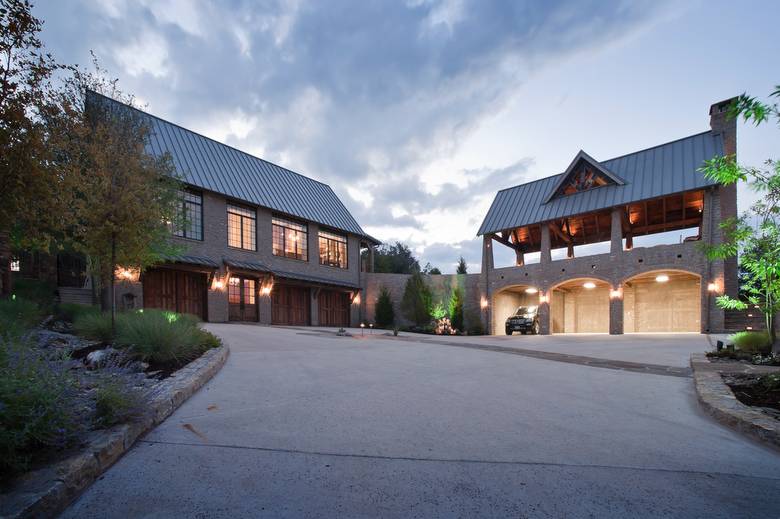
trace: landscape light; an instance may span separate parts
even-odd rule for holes
[[[596,287],[596,285],[595,283],[591,281],[588,281],[583,284],[584,289],[585,288],[588,289],[592,289]]]
[[[529,294],[533,294],[538,293],[538,289],[534,287],[530,287],[525,289],[525,292]]]
[[[665,274],[661,274],[657,276],[656,276],[655,280],[660,283],[664,283],[669,281],[669,276]]]

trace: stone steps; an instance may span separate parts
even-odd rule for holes
[[[92,290],[83,288],[67,287],[58,287],[59,297],[59,303],[73,304],[90,305],[94,304]]]

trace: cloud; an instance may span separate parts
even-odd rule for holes
[[[415,247],[427,247],[445,236],[454,248],[473,235],[494,191],[525,179],[530,158],[519,157],[506,167],[457,168],[450,172],[425,173],[434,162],[453,156],[463,141],[512,99],[514,91],[537,70],[560,59],[605,46],[645,24],[660,9],[659,4],[618,1],[484,2],[461,0],[288,2],[267,0],[133,2],[114,0],[101,7],[89,2],[79,5],[51,2],[34,8],[45,21],[44,40],[62,61],[86,63],[89,49],[95,49],[106,67],[121,78],[123,87],[149,102],[149,110],[161,116],[331,184],[361,224],[386,239],[406,227]],[[452,220],[446,233],[439,230],[447,217]]]

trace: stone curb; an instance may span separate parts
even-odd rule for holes
[[[10,493],[0,495],[0,518],[30,518],[53,517],[63,510],[87,487],[101,475],[132,447],[136,440],[168,417],[185,401],[207,382],[222,368],[229,354],[229,348],[224,345],[206,353],[182,368],[169,378],[163,380],[153,388],[148,415],[142,420],[129,424],[123,424],[104,431],[96,431],[90,434],[86,445],[81,452],[55,465],[26,474]]]
[[[723,381],[720,371],[713,369],[712,363],[708,360],[704,354],[692,354],[691,363],[698,400],[705,411],[721,423],[776,448],[780,449],[780,421],[769,416],[738,401],[731,390]]]

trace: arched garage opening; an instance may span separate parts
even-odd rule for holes
[[[609,333],[609,301],[610,285],[603,280],[587,278],[580,278],[566,281],[554,287],[551,292],[550,309],[551,329],[552,333]]]
[[[660,270],[638,275],[626,280],[623,285],[624,333],[681,332],[701,332],[701,281],[698,275],[682,271]]]
[[[492,334],[497,335],[505,335],[505,323],[508,317],[514,314],[518,307],[523,306],[538,306],[539,302],[539,297],[538,290],[534,287],[526,285],[518,285],[505,288],[495,293],[493,304],[493,327]]]

